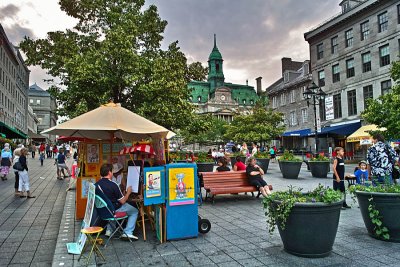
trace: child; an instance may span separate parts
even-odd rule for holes
[[[41,163],[41,166],[43,166],[44,159],[45,157],[45,153],[44,152],[40,152],[40,156],[39,159]]]
[[[367,165],[366,161],[363,160],[358,163],[359,167],[354,173],[354,174],[356,177],[356,183],[364,185],[368,180],[368,174]]]
[[[347,208],[351,208],[351,207],[347,205],[346,201],[345,186],[344,182],[345,174],[345,166],[343,158],[344,154],[344,149],[341,147],[337,147],[335,148],[336,156],[333,163],[333,187],[334,191],[339,189],[344,195],[343,209]]]

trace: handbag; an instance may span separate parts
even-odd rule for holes
[[[19,171],[23,171],[24,169],[22,165],[19,161],[18,161],[14,163],[13,168],[15,170]]]

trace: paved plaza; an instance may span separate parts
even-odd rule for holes
[[[112,240],[107,248],[101,248],[107,260],[102,266],[397,266],[400,259],[400,244],[375,240],[367,235],[357,204],[353,204],[352,209],[342,211],[337,235],[332,254],[326,258],[318,259],[299,258],[284,252],[281,240],[277,231],[270,236],[266,229],[266,221],[260,200],[247,195],[235,195],[217,196],[214,205],[208,202],[199,207],[199,214],[212,222],[212,228],[210,232],[197,238],[167,242],[160,245],[151,230],[147,230],[148,240],[143,242],[141,229],[134,230],[140,239],[132,244],[118,239]],[[7,181],[1,182],[0,195],[0,266],[82,266],[84,262],[77,262],[77,256],[67,254],[66,243],[75,241],[82,222],[74,222],[75,191],[66,192],[67,182],[57,180],[53,160],[47,159],[44,167],[40,167],[39,160],[29,160],[30,174],[33,194],[38,196],[34,199],[21,199],[13,196],[14,177],[11,173]],[[322,179],[312,178],[304,163],[299,179],[289,180],[281,178],[278,163],[271,163],[266,176],[267,181],[273,185],[275,190],[285,189],[289,184],[309,190],[318,184],[331,185],[331,179]],[[100,259],[93,259],[91,267],[101,263]],[[353,169],[355,165],[348,165],[347,170]],[[347,203],[353,203],[349,195]]]

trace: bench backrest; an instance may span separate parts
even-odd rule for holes
[[[225,185],[234,186],[248,186],[249,184],[247,176],[245,171],[229,171],[225,172],[203,172],[201,173],[203,178],[204,187],[221,186]]]

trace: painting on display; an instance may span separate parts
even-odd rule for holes
[[[90,184],[95,183],[96,183],[96,179],[92,177],[82,177],[82,181],[81,194],[81,198],[87,198],[89,190]]]
[[[99,144],[87,144],[87,163],[99,163]]]
[[[146,178],[145,176],[146,182],[145,181],[146,186],[146,197],[149,198],[154,197],[161,196],[161,172],[159,171],[154,171],[152,172],[146,172]]]
[[[195,202],[195,183],[194,185],[195,177],[194,168],[170,168],[168,173],[169,187],[169,206],[183,205],[194,204]]]

